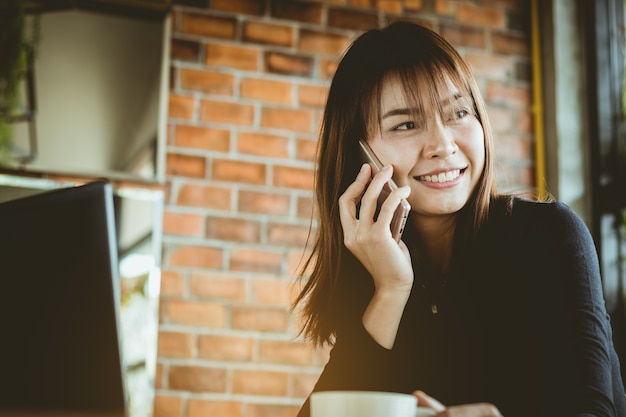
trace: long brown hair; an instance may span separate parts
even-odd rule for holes
[[[478,232],[488,214],[490,198],[496,195],[493,167],[493,140],[484,102],[471,72],[456,50],[438,34],[425,27],[406,22],[396,22],[383,29],[367,31],[354,41],[341,60],[332,81],[325,109],[318,149],[318,160],[315,184],[315,195],[318,212],[318,228],[311,254],[302,271],[311,271],[307,278],[303,272],[300,278],[304,285],[293,305],[294,310],[301,302],[304,321],[302,332],[316,344],[332,343],[337,324],[337,317],[348,296],[339,291],[340,281],[352,272],[346,268],[351,255],[344,245],[338,205],[339,198],[354,179],[361,164],[357,147],[358,139],[366,137],[379,122],[380,97],[384,80],[391,76],[397,77],[403,84],[407,99],[417,104],[426,99],[440,106],[440,93],[450,81],[473,101],[475,114],[483,128],[485,139],[485,165],[481,178],[467,204],[457,215],[455,245],[468,245]]]

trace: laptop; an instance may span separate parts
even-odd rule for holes
[[[105,182],[94,182],[86,185],[49,191],[0,204],[0,361],[0,415],[10,415],[17,412],[33,415],[101,415],[126,417],[128,408],[119,327],[120,296],[112,186]]]

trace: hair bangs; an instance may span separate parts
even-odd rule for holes
[[[473,91],[470,84],[469,77],[464,68],[458,68],[455,64],[444,57],[432,60],[432,56],[430,60],[416,60],[411,64],[398,67],[393,67],[379,76],[372,85],[370,91],[363,92],[361,106],[364,126],[368,136],[374,136],[380,129],[382,113],[381,108],[383,86],[388,79],[396,79],[401,83],[407,107],[415,111],[414,117],[420,122],[427,123],[433,115],[437,114],[443,119],[450,103],[457,97],[463,97],[471,101],[472,110],[477,115],[477,110]]]

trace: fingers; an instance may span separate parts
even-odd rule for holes
[[[343,229],[346,246],[350,249],[350,244],[356,245],[372,239],[381,242],[386,241],[392,237],[390,226],[396,210],[400,204],[401,199],[407,198],[410,192],[410,187],[404,187],[389,191],[390,188],[388,184],[393,174],[393,169],[390,165],[385,167],[372,178],[371,173],[372,168],[367,164],[363,164],[354,182],[350,184],[339,200],[340,219]],[[383,203],[378,214],[377,212],[380,199]]]
[[[340,219],[345,231],[346,231],[346,227],[351,228],[357,220],[356,213],[356,208],[370,180],[371,174],[371,167],[367,164],[363,164],[355,180],[346,190],[339,199],[338,204],[339,202]]]
[[[431,408],[437,413],[436,417],[502,417],[502,416],[498,409],[492,404],[485,403],[469,404],[456,406],[446,407],[438,401],[422,391],[418,390],[413,392],[413,394],[418,400],[418,406],[423,407]]]
[[[418,400],[418,406],[423,407],[427,407],[432,409],[437,412],[441,412],[447,409],[446,407],[438,401],[420,390],[418,390],[413,392],[413,394]]]

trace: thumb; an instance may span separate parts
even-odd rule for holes
[[[433,409],[434,411],[439,412],[443,411],[447,408],[445,406],[435,399],[429,396],[421,390],[417,390],[412,393],[418,400],[418,405],[421,406]]]

